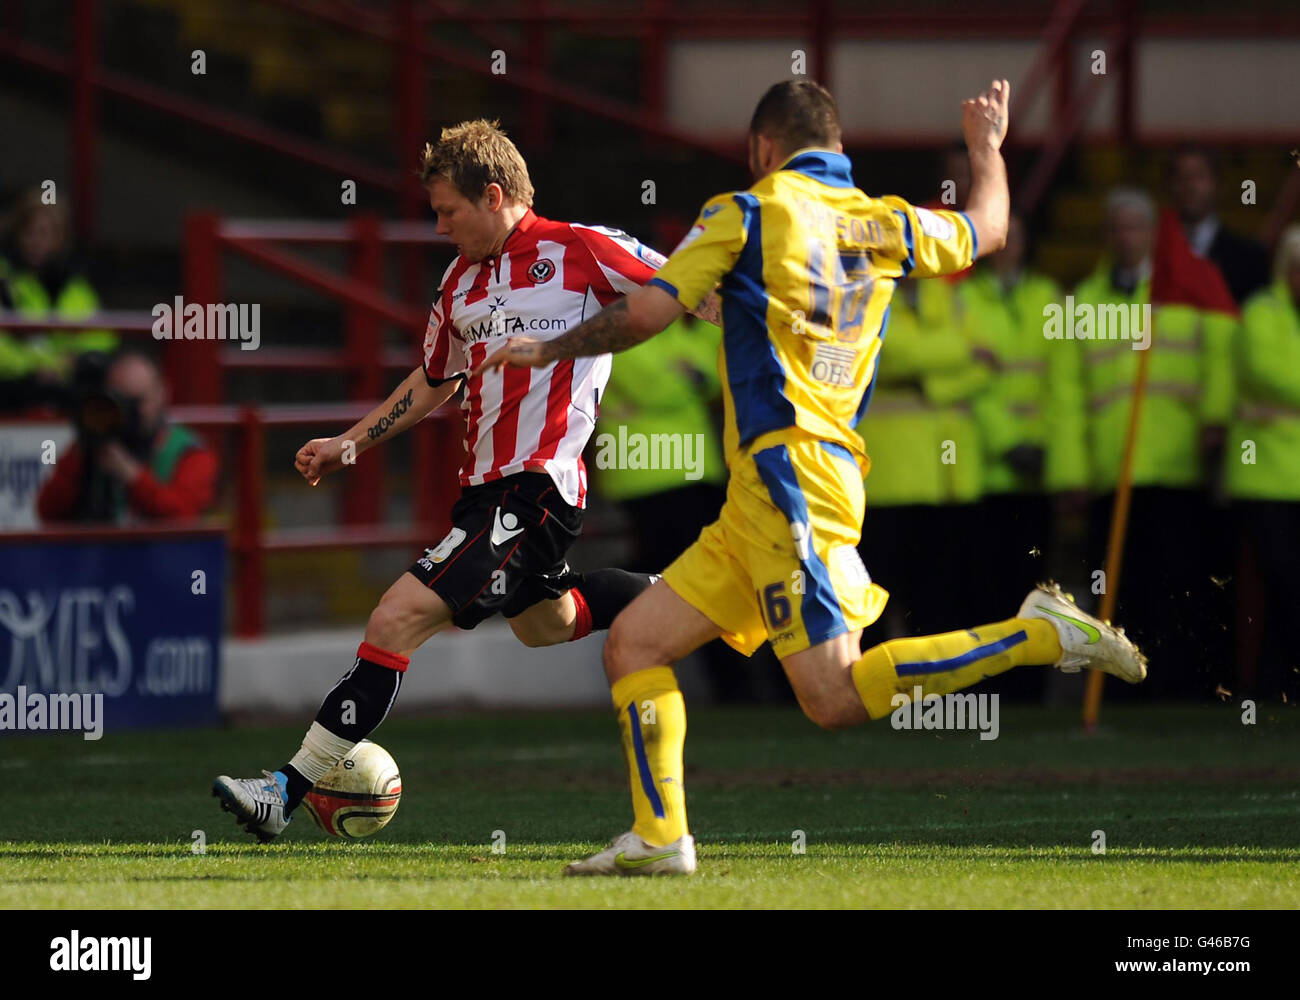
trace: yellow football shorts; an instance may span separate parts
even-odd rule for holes
[[[873,623],[883,611],[889,593],[871,581],[857,551],[865,504],[862,476],[853,454],[841,445],[815,439],[795,430],[764,434],[732,462],[726,500],[717,521],[705,528],[697,539],[662,575],[671,589],[722,629],[724,641],[749,656],[767,639],[779,658],[788,656]]]

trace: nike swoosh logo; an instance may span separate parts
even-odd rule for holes
[[[1087,638],[1087,644],[1093,644],[1099,641],[1101,637],[1100,631],[1095,627],[1081,620],[1062,614],[1040,605],[1039,610],[1073,625],[1080,629]]]
[[[506,513],[503,518],[501,507],[498,507],[494,516],[494,520],[490,536],[493,546],[501,546],[524,531],[524,527],[518,525],[518,518],[513,513]]]
[[[664,853],[639,859],[627,859],[625,853],[620,852],[615,859],[616,866],[622,869],[636,869],[657,861],[664,860],[678,856],[678,851],[672,850]]]

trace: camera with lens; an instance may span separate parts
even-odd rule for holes
[[[101,353],[93,352],[78,357],[65,398],[65,410],[76,428],[78,440],[85,454],[90,454],[99,444],[116,440],[138,457],[147,457],[150,442],[141,419],[138,400],[117,394],[106,388],[106,378],[111,358]]]
[[[100,466],[99,453],[104,443],[117,442],[138,459],[147,463],[151,442],[140,415],[139,400],[115,393],[108,388],[106,379],[112,358],[102,353],[92,352],[79,356],[63,395],[62,408],[76,429],[77,447],[82,456],[80,492],[73,519],[88,522],[116,521],[124,506],[122,485]]]

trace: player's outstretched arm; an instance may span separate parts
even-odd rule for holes
[[[975,229],[978,245],[978,255],[982,257],[1001,249],[1006,243],[1010,204],[1010,198],[1005,164],[1000,150],[1008,130],[1010,85],[1006,79],[992,81],[990,88],[977,97],[964,101],[962,126],[971,164],[972,180],[970,193],[965,211]]]
[[[685,308],[669,293],[652,284],[634,290],[590,319],[557,338],[541,341],[528,338],[510,338],[507,343],[489,355],[473,374],[495,369],[505,364],[521,367],[542,367],[559,360],[621,352],[647,340],[664,329],[685,312]]]
[[[300,448],[295,457],[295,469],[314,487],[324,476],[354,461],[356,456],[371,447],[397,435],[441,406],[456,391],[457,379],[438,386],[429,386],[422,367],[417,367],[402,382],[387,399],[344,433],[332,438],[313,439]]]

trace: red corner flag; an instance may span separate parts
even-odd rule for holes
[[[1196,256],[1192,251],[1176,214],[1168,208],[1162,210],[1157,234],[1150,288],[1151,305],[1180,304],[1203,310],[1239,316],[1239,310],[1217,266],[1213,261]],[[1151,350],[1141,351],[1129,415],[1106,552],[1105,575],[1108,583],[1101,600],[1100,617],[1109,621],[1115,612],[1132,485],[1132,470],[1142,403],[1146,385]],[[1095,729],[1099,716],[1104,675],[1095,669],[1087,680],[1084,709],[1084,726],[1090,730]]]
[[[1205,310],[1239,315],[1239,310],[1217,265],[1211,260],[1193,254],[1177,215],[1166,207],[1161,213],[1156,241],[1149,297],[1153,305],[1182,304]]]

